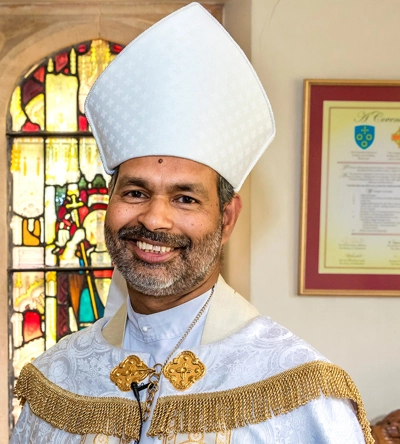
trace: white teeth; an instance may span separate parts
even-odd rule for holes
[[[168,252],[173,251],[174,248],[164,246],[154,245],[145,242],[139,241],[137,241],[137,246],[142,250],[146,252],[159,253],[164,253]]]

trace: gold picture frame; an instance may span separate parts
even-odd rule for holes
[[[299,285],[299,295],[386,296],[400,296],[400,81],[340,80],[305,79],[304,84],[303,136],[300,236]]]

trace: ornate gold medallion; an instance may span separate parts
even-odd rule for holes
[[[163,367],[163,371],[164,375],[176,389],[183,390],[187,389],[204,376],[206,369],[203,363],[190,351],[184,351]]]
[[[117,385],[119,389],[123,391],[127,391],[131,390],[131,386],[132,382],[139,383],[152,373],[154,373],[154,369],[150,368],[138,357],[134,355],[131,355],[126,358],[111,371],[110,375],[110,379]]]

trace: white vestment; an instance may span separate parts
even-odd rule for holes
[[[308,344],[269,318],[258,315],[255,308],[235,292],[220,277],[207,316],[200,344],[189,344],[191,350],[206,368],[205,375],[184,391],[175,389],[168,379],[161,375],[159,396],[149,421],[151,437],[143,438],[139,443],[170,444],[329,444],[351,444],[372,443],[361,400],[353,383],[342,370],[333,365]],[[128,356],[134,354],[150,367],[154,364],[154,357],[142,351],[121,348],[125,329],[126,305],[111,320],[101,319],[90,328],[71,335],[36,359],[22,378],[16,393],[27,401],[12,436],[10,443],[37,444],[51,443],[72,444],[135,442],[123,438],[135,436],[131,429],[138,425],[137,404],[131,391],[121,391],[110,379],[110,371]],[[174,356],[186,349],[185,342]],[[140,393],[144,402],[145,390]]]

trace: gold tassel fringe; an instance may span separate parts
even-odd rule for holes
[[[16,384],[15,393],[23,405],[26,401],[34,414],[49,423],[54,427],[70,433],[82,435],[89,434],[103,434],[109,436],[124,437],[129,440],[137,440],[139,436],[140,421],[138,405],[136,401],[115,397],[90,397],[75,394],[61,388],[46,378],[34,365],[29,363],[22,370]]]
[[[357,416],[365,437],[366,444],[374,443],[364,407],[359,393],[354,383],[347,373],[335,365],[320,361],[314,361],[291,369],[262,381],[233,389],[219,392],[163,397],[158,399],[149,432],[150,436],[166,436],[181,433],[215,433],[264,422],[274,416],[288,413],[323,395],[327,397],[351,399],[357,406]],[[53,426],[74,434],[103,434],[109,436],[124,437],[128,440],[138,440],[140,422],[138,406],[135,401],[117,397],[100,398],[83,396],[66,391],[50,381],[32,364],[27,364],[22,370],[16,384],[15,393],[23,404],[27,401],[33,413]]]
[[[354,383],[347,373],[337,366],[332,364],[320,361],[313,361],[288,370],[262,381],[233,389],[219,392],[163,397],[158,400],[149,432],[149,436],[168,436],[169,434],[206,432],[211,433],[243,427],[264,422],[274,416],[285,414],[318,398],[323,394],[326,397],[351,399],[357,405],[357,417],[363,431],[366,443],[370,444],[374,443],[362,400]]]

